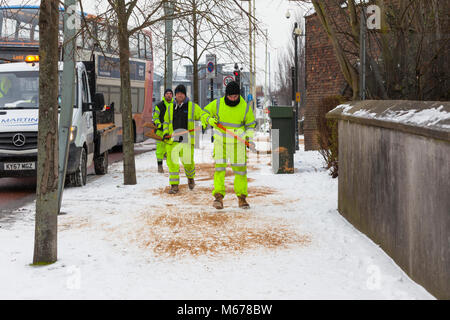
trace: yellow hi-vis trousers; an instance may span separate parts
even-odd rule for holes
[[[195,176],[194,150],[194,146],[190,143],[182,143],[175,142],[166,145],[167,157],[167,165],[169,169],[169,185],[179,185],[179,181],[180,161],[181,160],[187,178],[194,178]]]
[[[166,152],[166,143],[162,141],[158,141],[156,144],[156,157],[158,161],[159,162],[163,160]],[[163,137],[163,131],[161,130],[157,130],[156,133],[158,136]]]
[[[238,197],[242,195],[248,196],[247,166],[247,156],[245,146],[243,143],[236,141],[233,143],[227,143],[214,139],[214,157],[215,163],[214,186],[213,195],[219,193],[225,196],[226,190],[225,185],[225,181],[227,162],[229,159],[234,175],[234,189],[235,193]]]

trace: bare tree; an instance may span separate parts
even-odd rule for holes
[[[441,32],[450,28],[448,13],[450,9],[450,1],[430,1],[429,5],[419,0],[373,0],[363,5],[377,4],[381,11],[381,30],[369,30],[367,59],[368,63],[366,96],[376,99],[444,100],[449,100],[450,75],[450,64],[446,58],[450,52],[450,34]],[[360,1],[352,0],[345,1],[339,0],[298,0],[304,3],[312,3],[320,21],[330,40],[333,45],[334,51],[344,77],[353,90],[353,98],[357,99],[359,95],[359,72],[358,68],[360,45],[360,13],[362,9]]]
[[[274,94],[276,96],[277,100],[280,105],[291,105],[293,88],[293,82],[291,69],[295,66],[295,47],[293,41],[290,40],[285,50],[278,58],[276,73],[275,75],[276,79],[277,87]],[[306,95],[305,82],[306,69],[305,62],[305,44],[301,37],[298,38],[299,42],[297,56],[298,54],[298,65],[297,80],[299,85],[299,89],[302,97]],[[295,21],[301,21],[301,16],[299,12],[295,14]],[[300,115],[303,111],[304,103],[305,99],[302,99],[302,104],[300,107]]]
[[[124,185],[132,185],[137,184],[134,153],[134,130],[132,122],[132,108],[131,95],[130,72],[130,39],[135,33],[156,23],[163,20],[164,16],[160,14],[163,4],[168,0],[152,1],[142,1],[134,0],[130,1],[122,0],[108,0],[109,7],[104,13],[97,16],[102,19],[104,25],[108,24],[117,30],[116,38],[118,45],[120,64],[121,94],[121,104],[123,139],[123,147]],[[102,47],[102,43],[98,46]]]
[[[200,62],[202,57],[207,53],[215,53],[219,60],[230,62],[237,61],[244,63],[248,60],[248,49],[246,43],[248,35],[248,28],[243,26],[248,26],[248,17],[249,13],[245,10],[233,0],[178,0],[175,7],[178,12],[184,13],[184,17],[179,15],[175,21],[174,39],[178,40],[174,52],[176,60],[187,60],[193,65],[193,99],[198,102],[199,94],[199,84]]]
[[[57,258],[57,225],[58,203],[57,199],[58,181],[58,89],[59,85],[58,72],[58,38],[59,16],[59,0],[42,0],[40,5],[39,24],[39,39],[40,43],[39,52],[40,57],[39,74],[39,114],[38,137],[38,152],[37,175],[35,237],[33,264],[46,264],[55,262]]]

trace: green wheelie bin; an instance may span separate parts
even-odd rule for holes
[[[293,107],[287,106],[269,106],[269,115],[271,119],[271,125],[272,129],[271,133],[272,137],[272,171],[277,174],[284,173],[294,173],[294,161],[293,157],[295,150],[295,131],[293,118],[294,116]]]

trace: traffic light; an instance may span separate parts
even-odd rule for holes
[[[258,109],[262,109],[262,106],[261,99],[259,96],[256,100],[256,105]]]
[[[236,81],[239,86],[240,84],[240,72],[239,70],[235,70],[233,73],[235,79],[235,83]]]

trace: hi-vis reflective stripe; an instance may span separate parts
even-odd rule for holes
[[[189,171],[185,169],[185,173],[191,175],[195,173],[195,167],[193,170]]]
[[[235,168],[240,167],[245,167],[248,165],[246,163],[242,164],[233,164],[232,162],[231,166],[233,167],[237,167]]]
[[[249,105],[247,104],[246,110],[243,121],[239,124],[233,123],[229,123],[220,121],[219,113],[220,109],[220,99],[216,99],[216,112],[219,125],[220,124],[227,127],[236,128],[240,128],[244,127],[246,117],[249,110]],[[252,123],[245,125],[245,128],[253,124],[256,124],[256,122],[252,122]]]
[[[238,124],[223,122],[219,122],[219,124],[222,124],[220,125],[236,128],[240,128],[244,126],[242,124]]]
[[[235,174],[242,175],[243,176],[247,174],[247,171],[241,171],[233,170]]]
[[[215,160],[215,163],[218,164],[226,164],[227,162],[227,160],[225,159],[219,159]]]
[[[170,182],[179,182],[179,178],[175,179],[169,179]]]
[[[220,101],[220,98],[218,99],[216,99],[216,114],[218,121],[220,120],[219,117]]]
[[[174,176],[179,176],[179,172],[169,172],[169,175]]]
[[[244,124],[246,120],[246,119],[249,109],[249,104],[247,104],[247,106],[243,121]]]
[[[216,135],[220,137],[225,138],[233,139],[237,140],[235,136],[224,132],[221,132],[215,129],[214,131],[214,135]],[[245,136],[245,131],[243,135],[239,136],[242,137]]]
[[[256,125],[256,121],[253,121],[253,122],[246,124],[245,123],[245,128],[248,129],[248,128],[253,126]]]
[[[219,136],[226,137],[227,137],[227,134],[223,132],[217,131],[219,130],[214,129],[214,134]]]
[[[217,172],[222,171],[226,171],[226,167],[217,167],[216,166],[215,171],[219,171]]]

